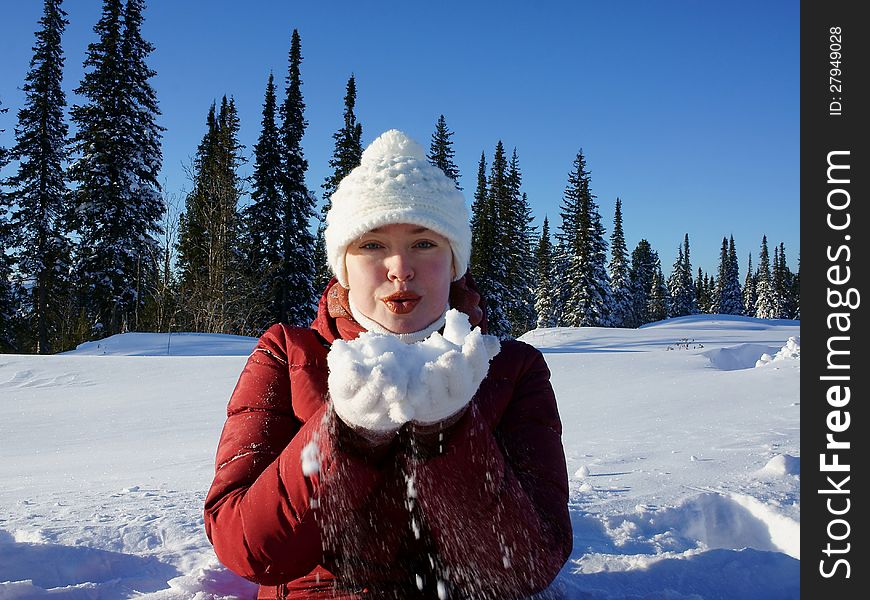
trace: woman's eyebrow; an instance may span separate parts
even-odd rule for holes
[[[430,229],[421,226],[411,230],[411,234],[415,235],[431,231]],[[383,229],[379,226],[368,231],[367,233],[382,233]],[[367,234],[362,234],[364,235],[359,237],[365,236]]]

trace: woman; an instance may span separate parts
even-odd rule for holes
[[[449,178],[427,162],[421,147],[399,131],[390,130],[374,141],[332,196],[325,237],[328,259],[334,275],[320,301],[317,317],[309,329],[276,324],[261,337],[232,394],[216,460],[216,474],[205,505],[205,528],[220,560],[233,571],[261,585],[259,598],[523,598],[547,588],[569,556],[573,539],[567,507],[567,481],[560,422],[546,364],[539,351],[523,343],[484,336],[486,321],[481,299],[468,275],[471,238],[464,198]]]

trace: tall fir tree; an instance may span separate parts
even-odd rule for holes
[[[315,197],[307,187],[305,179],[308,166],[301,144],[307,125],[304,115],[305,105],[302,92],[301,67],[302,56],[299,32],[294,29],[291,40],[288,74],[286,80],[285,98],[281,108],[282,123],[281,128],[282,168],[282,185],[284,201],[281,236],[282,262],[279,273],[277,310],[273,316],[275,320],[298,326],[307,326],[315,316],[318,296],[322,289],[315,286],[316,271],[315,256],[315,239],[310,230],[311,220],[315,213]],[[361,127],[357,124],[355,131],[356,144],[360,145]]]
[[[477,260],[477,271],[472,274],[486,302],[489,334],[503,338],[509,338],[513,330],[510,319],[511,301],[508,280],[510,253],[507,243],[509,235],[506,211],[510,206],[511,188],[508,173],[508,165],[503,144],[500,140],[495,149],[489,177],[486,182],[486,196],[482,207],[477,213],[479,227],[477,232],[478,238],[472,241],[472,252]]]
[[[181,219],[179,230],[178,258],[181,294],[183,298],[182,315],[184,326],[194,331],[217,333],[253,333],[257,326],[253,323],[258,314],[256,303],[249,301],[248,295],[257,292],[249,289],[239,250],[239,229],[238,202],[241,195],[241,179],[237,171],[244,162],[243,147],[238,141],[239,122],[234,101],[223,96],[219,113],[212,103],[207,120],[207,130],[194,158],[193,173],[193,188],[186,198],[185,212]]]
[[[629,274],[628,252],[624,236],[622,211],[620,198],[616,198],[613,230],[610,241],[611,257],[608,267],[610,277],[612,294],[611,317],[611,325],[615,327],[625,327],[632,321],[631,284]]]
[[[82,296],[93,324],[93,334],[102,336],[137,328],[138,312],[157,276],[155,258],[160,254],[156,237],[164,207],[157,179],[161,164],[160,129],[154,122],[158,113],[155,95],[147,80],[155,74],[144,63],[153,47],[141,38],[142,0],[129,0],[123,12],[121,0],[104,0],[102,16],[93,29],[100,39],[89,45],[84,66],[87,71],[75,92],[85,99],[85,104],[72,107],[71,114],[78,130],[73,142],[78,157],[70,167],[70,178],[78,184],[74,194],[76,223],[80,238],[76,269],[82,283]]]
[[[775,291],[771,275],[770,266],[769,252],[766,235],[764,235],[762,241],[759,257],[759,265],[756,280],[756,292],[757,296],[755,308],[755,314],[756,318],[769,319],[777,318],[775,295]]]
[[[676,317],[694,314],[697,309],[694,283],[692,279],[692,269],[691,265],[688,232],[684,237],[683,245],[678,248],[678,255],[667,283],[670,300],[669,305],[669,316]]]
[[[531,225],[532,217],[527,195],[521,191],[522,177],[516,148],[514,148],[507,170],[508,195],[503,198],[504,204],[498,211],[503,233],[502,251],[507,257],[505,287],[507,294],[507,306],[511,335],[517,337],[534,328],[536,323],[533,294],[534,288],[534,259],[532,251],[534,232]]]
[[[737,307],[737,312],[734,314],[744,314],[744,309],[742,299],[742,290],[739,277],[739,263],[734,240],[733,235],[729,236],[729,248],[728,252],[730,284],[734,289],[734,302]]]
[[[689,314],[686,310],[682,303],[681,298],[685,295],[685,291],[682,287],[684,279],[681,272],[684,265],[683,248],[681,244],[678,248],[678,254],[672,267],[671,273],[667,280],[667,287],[670,300],[669,304],[671,309],[669,316],[674,317]]]
[[[333,171],[331,175],[327,176],[322,186],[323,192],[323,202],[315,247],[315,289],[323,290],[331,277],[327,261],[324,234],[325,228],[325,218],[331,207],[331,197],[341,181],[352,169],[359,165],[363,150],[361,141],[362,135],[362,127],[355,116],[356,92],[355,76],[351,75],[347,83],[344,103],[343,126],[333,135],[334,143],[333,155],[328,164]]]
[[[649,314],[649,300],[650,292],[653,288],[653,281],[655,273],[660,269],[660,262],[657,254],[646,239],[641,239],[633,251],[631,257],[631,265],[629,273],[632,295],[632,307],[629,321],[624,325],[628,327],[638,327],[652,320]]]
[[[791,319],[794,313],[794,308],[792,295],[793,275],[787,266],[784,243],[780,243],[779,247],[774,247],[774,261],[772,271],[772,277],[774,292],[775,311],[777,318],[786,319]]]
[[[566,274],[562,281],[564,302],[562,325],[575,327],[588,326],[605,326],[609,325],[610,281],[605,267],[607,248],[598,208],[590,189],[590,174],[586,167],[585,158],[581,148],[573,163],[573,168],[569,175],[560,213],[562,220],[560,239],[568,252],[569,261]]]
[[[435,130],[431,137],[429,152],[427,158],[431,164],[441,169],[448,177],[452,179],[459,190],[463,189],[459,185],[460,172],[454,161],[455,152],[453,148],[453,143],[450,138],[455,134],[448,129],[444,115],[442,113],[437,121]]]
[[[727,238],[723,237],[720,253],[718,269],[718,281],[716,287],[712,288],[711,293],[712,304],[711,308],[711,312],[717,314],[729,314],[729,307],[728,303],[729,299],[727,287],[723,298],[723,286],[727,286],[728,276],[730,269],[730,261],[728,257],[728,242]]]
[[[535,252],[535,273],[536,281],[534,297],[536,318],[536,327],[554,327],[558,324],[555,311],[555,299],[558,293],[557,274],[555,270],[555,264],[554,249],[552,243],[548,218],[545,216]]]
[[[690,253],[689,236],[687,232],[684,236],[683,252],[684,256],[684,267],[682,271],[684,279],[683,286],[687,291],[685,301],[689,308],[689,314],[694,314],[698,312],[697,307],[697,298],[694,293],[694,283],[692,273],[692,269]]]
[[[16,329],[16,314],[18,310],[18,301],[12,281],[13,259],[11,255],[12,243],[12,230],[10,220],[11,200],[8,194],[4,193],[5,182],[0,178],[0,352],[19,351]],[[0,172],[8,164],[9,154],[6,148],[0,144]],[[0,100],[0,114],[5,114],[8,109],[2,107],[2,100]],[[5,129],[0,129],[0,134],[4,133]]]
[[[650,322],[660,321],[666,319],[669,313],[668,291],[660,267],[654,270],[647,302],[647,317]]]
[[[61,40],[68,21],[60,0],[45,0],[40,30],[36,32],[36,43],[23,89],[25,96],[24,108],[19,111],[15,145],[9,155],[18,161],[18,171],[8,182],[12,190],[7,203],[13,207],[9,224],[9,243],[17,249],[14,256],[17,274],[22,281],[23,296],[21,310],[24,327],[33,337],[22,341],[19,350],[46,354],[63,349],[62,311],[70,299],[69,275],[71,252],[68,217],[68,198],[63,165],[67,158],[66,146],[68,129],[64,117],[66,101],[61,85],[64,61]]]
[[[701,267],[698,267],[697,276],[695,283],[695,289],[697,308],[699,313],[709,313],[709,301],[707,287],[707,275],[703,273]]]
[[[136,239],[128,237],[128,244],[138,252],[136,270],[136,301],[130,327],[139,330],[152,328],[157,324],[142,318],[146,304],[153,303],[159,294],[162,253],[159,237],[163,232],[163,218],[167,211],[158,177],[162,167],[162,136],[165,129],[157,123],[160,112],[156,91],[149,82],[157,73],[147,65],[148,56],[155,50],[154,45],[144,39],[141,32],[145,0],[127,0],[124,12],[124,26],[121,45],[121,55],[123,66],[125,99],[123,112],[127,115],[130,147],[128,158],[132,188],[128,195],[132,207],[129,220],[139,223]]]
[[[487,205],[488,197],[486,170],[487,166],[485,152],[482,151],[478,166],[477,182],[471,208],[471,223],[472,239],[470,261],[470,270],[475,281],[482,281],[491,262],[490,254],[494,251],[496,242],[493,227],[492,213]]]
[[[717,283],[714,294],[714,301],[713,312],[720,314],[742,315],[742,300],[739,282],[739,276],[736,266],[736,253],[732,236],[729,248],[729,239],[723,237],[718,272]]]
[[[755,306],[757,298],[756,289],[756,276],[752,268],[752,256],[750,252],[748,258],[748,262],[746,275],[742,291],[742,297],[745,316],[755,316]]]
[[[242,212],[242,232],[245,258],[244,265],[251,286],[254,313],[253,318],[260,330],[275,322],[280,322],[281,292],[281,274],[283,259],[283,215],[285,204],[283,189],[283,169],[280,133],[276,122],[277,106],[274,78],[270,72],[267,83],[263,107],[260,136],[254,147],[254,168],[252,176],[251,203]]]

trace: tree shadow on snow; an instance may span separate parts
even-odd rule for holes
[[[0,597],[25,598],[40,597],[48,590],[55,588],[70,588],[64,598],[77,598],[76,592],[80,590],[82,598],[92,598],[97,589],[100,597],[126,597],[136,592],[146,593],[168,588],[168,581],[181,575],[177,569],[154,558],[113,552],[85,547],[74,547],[61,545],[17,542],[6,532],[0,530],[0,582],[9,582],[0,586]]]

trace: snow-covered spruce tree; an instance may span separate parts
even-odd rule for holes
[[[631,286],[631,307],[630,320],[626,322],[626,327],[638,327],[651,321],[648,311],[650,290],[652,289],[653,277],[660,262],[657,254],[651,247],[647,240],[641,239],[633,251],[631,257],[631,266],[629,272],[629,278]]]
[[[566,275],[570,261],[569,251],[565,243],[558,239],[558,235],[555,235],[557,240],[553,250],[553,322],[553,326],[560,326],[564,321],[563,317],[567,300],[568,288],[564,283],[564,279]]]
[[[756,289],[756,276],[752,268],[752,256],[750,252],[748,259],[747,271],[742,291],[742,297],[745,316],[755,316],[755,306],[757,298]]]
[[[517,337],[534,328],[536,321],[533,296],[534,278],[534,257],[532,251],[534,232],[531,224],[532,220],[531,211],[526,194],[521,192],[522,177],[517,152],[514,148],[507,172],[508,194],[504,199],[505,203],[499,211],[503,225],[504,243],[503,247],[508,258],[505,285],[508,297],[507,306],[512,336]]]
[[[212,191],[217,188],[215,160],[218,126],[215,102],[210,107],[206,121],[206,131],[197,148],[189,174],[193,188],[185,198],[185,207],[179,218],[179,231],[176,251],[179,277],[180,318],[178,323],[182,329],[197,331],[199,320],[195,317],[199,306],[204,304],[208,285],[212,230],[209,223],[217,220],[218,209]]]
[[[519,306],[514,319],[515,327],[515,335],[519,336],[536,327],[537,317],[534,305],[535,268],[534,249],[536,245],[536,231],[532,224],[533,219],[527,195],[524,191],[519,198],[519,206],[520,224],[525,230],[520,236],[518,250],[523,254],[522,268],[518,279],[519,283],[518,298]]]
[[[722,294],[722,287],[727,285],[728,277],[728,272],[730,269],[730,262],[728,258],[728,246],[727,238],[723,237],[718,268],[718,278],[717,285],[711,288],[711,312],[715,314],[730,314],[722,310],[723,301]],[[728,296],[726,295],[725,300],[727,309]]]
[[[692,277],[688,234],[685,234],[683,245],[678,248],[678,256],[673,266],[672,272],[667,282],[670,300],[669,316],[673,317],[694,314],[697,310],[695,294],[695,287]]]
[[[512,332],[510,317],[511,300],[510,291],[507,287],[510,256],[510,248],[506,244],[509,237],[505,211],[510,205],[510,185],[508,177],[508,166],[503,144],[500,140],[496,146],[482,204],[476,210],[477,239],[472,239],[472,255],[477,261],[472,272],[476,283],[486,301],[489,334],[508,339]]]
[[[669,313],[668,300],[668,291],[660,267],[654,271],[648,298],[647,313],[649,321],[652,322],[663,320],[667,318]]]
[[[491,216],[488,212],[487,199],[488,199],[486,173],[486,163],[485,152],[482,151],[478,166],[477,182],[471,208],[471,221],[472,243],[469,269],[475,281],[482,280],[491,261],[490,254],[494,249],[492,245],[495,241],[492,231],[493,223]]]
[[[310,230],[311,220],[315,213],[315,196],[307,187],[305,180],[308,163],[304,156],[301,143],[307,124],[304,116],[305,106],[301,88],[301,41],[298,31],[294,29],[291,40],[288,74],[286,78],[285,98],[281,107],[282,183],[284,202],[281,245],[283,262],[279,271],[279,309],[274,315],[275,320],[299,326],[307,326],[315,316],[319,294],[323,290],[315,286],[316,269],[315,264],[315,239]],[[360,145],[361,127],[357,124],[355,131],[356,143]]]
[[[18,302],[12,280],[12,258],[8,252],[11,247],[11,233],[6,212],[5,195],[0,188],[0,352],[22,352],[18,345],[17,324],[16,315],[18,311]],[[0,169],[3,165],[1,156],[0,157]]]
[[[606,267],[607,243],[604,238],[604,232],[594,195],[590,191],[590,174],[586,169],[585,159],[581,149],[575,158],[561,206],[562,223],[559,238],[568,252],[569,262],[563,283],[565,302],[561,325],[577,327],[586,326],[609,326],[610,282]]]
[[[5,182],[0,178],[0,352],[18,351],[15,316],[18,308],[18,304],[11,278],[12,274],[12,258],[10,251],[12,247],[10,218],[9,211],[11,207],[9,195],[4,193]],[[0,144],[0,173],[9,162],[7,149]],[[0,114],[5,114],[8,110],[3,108],[0,100]],[[0,134],[4,133],[5,129],[0,129]]]
[[[792,295],[792,291],[793,275],[787,266],[785,252],[784,243],[781,242],[778,248],[774,246],[774,259],[772,271],[772,276],[774,292],[775,310],[777,318],[788,319],[792,317],[794,310]]]
[[[610,241],[611,257],[608,267],[611,285],[611,325],[615,327],[627,327],[632,320],[631,289],[629,274],[628,252],[624,237],[623,226],[623,221],[620,198],[617,198],[614,219],[614,226]]]
[[[710,275],[707,286],[708,302],[708,313],[712,314],[716,314],[716,294],[717,284],[716,280],[715,275]]]
[[[333,156],[329,161],[328,166],[334,170],[331,175],[327,176],[322,186],[323,192],[323,202],[315,246],[314,260],[315,264],[315,289],[319,291],[323,290],[331,277],[327,260],[324,236],[326,215],[331,207],[331,196],[337,188],[342,179],[354,168],[359,165],[363,150],[361,141],[362,133],[362,126],[357,120],[354,112],[356,100],[356,87],[354,75],[351,75],[346,86],[346,93],[344,100],[343,126],[333,134],[334,144]]]
[[[734,288],[734,302],[737,307],[737,314],[744,315],[744,309],[742,299],[742,291],[739,276],[739,263],[733,236],[732,234],[729,238],[729,245],[728,256],[730,265],[729,266],[730,285]]]
[[[706,291],[705,284],[706,286],[706,276],[700,267],[698,267],[697,274],[695,281],[695,293],[697,308],[699,313],[706,313],[708,308],[707,304]]]
[[[78,130],[73,142],[77,158],[70,167],[70,177],[77,185],[74,194],[76,225],[80,239],[76,270],[85,307],[93,325],[93,335],[103,336],[137,328],[138,312],[156,276],[157,243],[155,237],[164,208],[157,178],[161,165],[160,128],[154,123],[158,112],[155,94],[148,81],[155,73],[144,64],[153,47],[141,38],[142,0],[128,0],[123,16],[121,0],[104,0],[102,15],[94,29],[100,39],[89,45],[84,66],[87,71],[75,93],[85,98],[85,104],[72,106],[71,114]]]
[[[491,300],[489,296],[494,293],[495,282],[491,277],[493,266],[497,260],[498,240],[499,232],[496,215],[496,208],[489,192],[486,171],[487,165],[484,151],[482,152],[478,167],[477,182],[471,209],[471,226],[472,238],[469,270],[483,296],[486,309],[490,332],[492,332],[493,310],[503,310],[497,299]],[[504,327],[503,312],[495,314],[496,328]]]
[[[756,318],[769,319],[777,318],[775,297],[774,296],[775,292],[771,275],[769,253],[766,235],[764,235],[762,241],[759,257],[759,265],[756,278],[756,292],[757,296],[755,308],[755,314]]]
[[[682,245],[678,245],[678,254],[672,267],[671,273],[667,279],[666,283],[670,300],[669,304],[671,309],[669,316],[673,317],[678,316],[683,316],[689,313],[685,312],[682,303],[682,296],[686,295],[682,287],[684,279],[681,272],[684,262]]]
[[[558,293],[557,274],[554,270],[555,266],[554,250],[551,238],[548,218],[545,216],[540,236],[535,251],[535,278],[536,282],[534,294],[535,304],[535,311],[537,318],[536,327],[555,327],[557,322],[555,313],[556,297]]]
[[[736,260],[729,251],[729,244],[728,239],[723,237],[718,272],[717,283],[715,288],[713,302],[713,312],[719,314],[726,314],[737,315],[742,314],[742,303],[738,275],[734,267]],[[733,251],[733,236],[731,247]]]
[[[689,314],[694,314],[698,312],[697,307],[697,298],[694,292],[694,284],[692,272],[688,232],[684,237],[683,253],[684,257],[684,262],[683,275],[684,279],[683,286],[686,291],[685,301],[689,308]]]
[[[70,300],[69,272],[71,256],[71,244],[68,238],[68,198],[63,166],[66,159],[67,127],[64,117],[66,98],[61,86],[64,60],[61,42],[67,19],[60,0],[46,0],[28,73],[23,88],[25,96],[24,107],[18,113],[18,123],[15,131],[16,143],[9,153],[10,157],[18,161],[18,172],[7,181],[11,192],[3,203],[11,210],[8,223],[0,224],[6,231],[0,233],[5,239],[0,251],[0,292],[2,303],[0,321],[12,322],[12,315],[7,313],[13,300],[9,260],[4,251],[14,247],[15,270],[21,283],[20,326],[29,333],[17,345],[19,350],[47,354],[62,349],[62,329],[61,310]]]
[[[710,314],[715,313],[715,293],[716,285],[715,276],[709,274],[705,272],[704,276],[705,282],[704,286],[705,302],[705,313]]]
[[[427,157],[430,163],[439,168],[449,177],[455,182],[457,189],[462,189],[459,185],[460,172],[454,161],[455,153],[451,137],[455,134],[448,129],[443,113],[439,118],[434,132],[431,137],[430,148]]]
[[[689,314],[696,314],[698,311],[698,298],[695,294],[695,283],[692,277],[692,259],[689,250],[689,234],[687,233],[683,239],[683,259],[686,264],[683,270],[683,275],[686,279],[683,285],[689,289],[686,299],[689,305]]]
[[[138,240],[141,259],[137,259],[136,284],[137,301],[131,326],[138,330],[153,330],[158,324],[147,316],[157,315],[150,305],[160,301],[163,253],[159,238],[163,232],[168,209],[159,182],[159,174],[162,167],[162,136],[165,128],[156,123],[160,113],[156,92],[149,80],[157,74],[145,61],[155,48],[153,44],[142,38],[141,30],[145,0],[128,0],[125,7],[121,54],[127,79],[125,86],[127,93],[125,112],[129,114],[129,125],[131,148],[130,158],[133,187],[130,196],[135,208],[131,213],[131,219],[143,223]]]
[[[280,322],[281,290],[281,274],[283,258],[283,215],[285,208],[283,189],[283,171],[280,135],[276,119],[277,107],[274,78],[270,72],[267,83],[263,107],[260,136],[254,147],[254,168],[251,180],[251,203],[243,209],[241,216],[241,246],[245,256],[244,267],[250,283],[253,314],[253,321],[260,333],[273,322]]]
[[[239,250],[239,218],[237,207],[242,191],[238,169],[245,159],[242,154],[243,147],[238,141],[239,122],[234,102],[223,96],[219,114],[212,103],[207,120],[208,130],[198,148],[193,165],[193,188],[186,198],[185,212],[180,221],[178,252],[180,282],[182,327],[194,331],[217,333],[250,333],[254,327],[252,323],[257,311],[248,297],[250,290]]]

